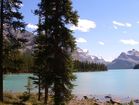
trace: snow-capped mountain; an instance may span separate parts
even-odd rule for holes
[[[106,64],[107,63],[103,58],[99,58],[95,56],[91,55],[90,55],[88,50],[86,51],[85,51],[82,49],[78,47],[73,53],[72,56],[74,60],[78,60],[83,62],[88,61],[88,62],[101,63]]]
[[[119,58],[114,59],[111,63],[107,65],[109,69],[131,69],[136,65],[134,64],[138,64],[139,62],[139,51],[138,51],[134,49],[131,50],[126,52],[122,52],[118,57]]]

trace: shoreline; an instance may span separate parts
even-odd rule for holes
[[[76,100],[80,101],[85,99],[89,99],[90,100],[91,99],[95,101],[95,102],[101,104],[99,103],[103,104],[101,103],[105,104],[108,103],[112,101],[118,104],[118,103],[121,104],[125,104],[123,105],[128,104],[132,101],[134,105],[139,105],[139,97],[137,98],[138,97],[134,98],[136,97],[124,96],[119,96],[110,94],[96,95],[83,95],[79,94],[81,95],[75,95],[76,99]]]
[[[110,94],[96,95],[85,95],[81,94],[79,96],[79,94],[77,95],[73,94],[73,98],[68,102],[70,103],[66,105],[113,105],[117,104],[122,105],[129,105],[129,103],[131,103],[132,100],[133,105],[139,105],[139,98],[135,98],[128,96],[118,96]],[[12,97],[16,97],[20,95],[23,95],[24,92],[18,92],[6,91],[3,93],[7,94],[5,95],[5,99],[7,96],[10,97],[8,96]],[[37,97],[36,95],[37,93],[35,92],[31,92],[32,95],[36,97]],[[51,95],[50,96],[51,98]]]

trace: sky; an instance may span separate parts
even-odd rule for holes
[[[73,8],[78,11],[79,18],[78,22],[78,26],[72,26],[72,24],[69,28],[75,32],[73,34],[76,39],[77,45],[77,46],[81,48],[85,51],[87,51],[88,50],[91,55],[93,55],[104,58],[107,61],[111,61],[117,57],[121,52],[125,52],[129,50],[134,49],[139,50],[139,0],[72,0],[73,4]],[[41,0],[22,0],[23,4],[21,10],[24,16],[24,21],[28,24],[27,26],[27,30],[32,31],[37,28],[35,25],[38,21],[37,17],[33,15],[32,11],[36,9],[37,7],[37,3]]]

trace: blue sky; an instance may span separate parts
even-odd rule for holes
[[[103,57],[105,60],[110,61],[117,57],[121,52],[125,52],[129,50],[134,49],[139,50],[139,0],[72,0],[73,2],[73,7],[78,11],[79,19],[78,27],[73,26],[69,27],[74,31],[74,35],[76,38],[78,48],[79,47],[85,50],[89,50],[89,54],[95,55],[99,57]],[[32,29],[36,28],[35,24],[36,24],[38,20],[37,17],[32,14],[31,10],[33,10],[38,7],[36,6],[39,0],[23,0],[23,6],[21,10],[23,13],[25,22],[29,24],[28,25],[27,29],[31,31]]]

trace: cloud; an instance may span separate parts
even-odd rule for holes
[[[34,24],[29,23],[26,27],[33,30],[35,30],[39,27],[36,25],[32,25]]]
[[[120,22],[114,21],[112,23],[117,26],[124,26],[126,25]]]
[[[118,29],[118,27],[125,27],[129,28],[132,27],[132,24],[128,23],[129,22],[124,23],[115,21],[112,22],[113,24],[114,29]]]
[[[139,21],[136,22],[139,24]]]
[[[82,32],[88,32],[92,29],[96,28],[96,23],[93,21],[85,19],[80,19],[78,20],[78,24],[79,25],[75,26],[74,25],[69,28],[72,30],[78,30]]]
[[[128,27],[132,27],[132,24],[128,23],[125,23],[125,26]]]
[[[113,24],[114,29],[118,29],[118,27],[114,25]]]
[[[128,33],[126,32],[128,31],[123,31],[124,34]]]
[[[81,37],[79,38],[77,38],[76,41],[78,43],[86,43],[87,41],[87,40]]]
[[[132,39],[129,39],[125,40],[120,40],[120,42],[126,45],[138,45],[139,43],[139,42]]]
[[[101,45],[104,45],[104,42],[100,41],[97,42]]]

